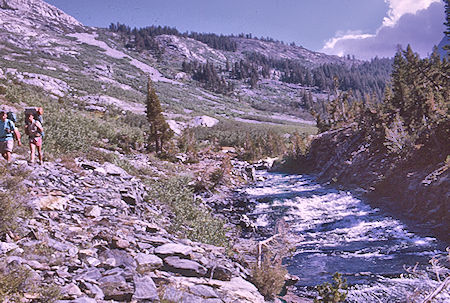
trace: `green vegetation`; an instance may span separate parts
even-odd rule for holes
[[[285,277],[288,272],[281,263],[281,259],[275,258],[269,253],[264,256],[263,261],[259,267],[255,264],[252,270],[252,281],[258,289],[261,294],[267,299],[272,299],[281,292],[285,282]]]
[[[287,126],[254,124],[231,121],[223,121],[210,128],[199,127],[192,129],[196,141],[201,141],[206,140],[220,147],[228,146],[237,148],[238,155],[241,159],[248,160],[254,160],[269,156],[278,156],[283,154],[290,150],[292,145],[292,140],[289,139],[300,132],[306,135],[315,133],[315,128],[311,126],[298,127],[292,126]]]
[[[148,122],[150,126],[149,135],[148,140],[154,144],[154,149],[157,153],[161,153],[164,144],[173,137],[174,133],[170,128],[165,119],[162,113],[162,110],[159,99],[154,88],[152,86],[151,80],[149,76],[147,86],[147,94],[146,113]]]
[[[27,217],[29,215],[29,211],[24,204],[24,188],[22,184],[23,179],[30,173],[20,167],[16,168],[8,168],[4,166],[0,166],[0,186],[7,190],[4,192],[0,192],[0,238],[6,234],[14,234],[20,231],[20,221]]]
[[[7,85],[6,99],[13,103],[26,102],[28,106],[39,106],[44,108],[45,152],[53,156],[58,156],[69,153],[87,153],[92,150],[92,147],[103,147],[105,145],[111,149],[119,149],[125,152],[143,148],[145,141],[145,128],[141,128],[136,126],[137,121],[132,114],[123,115],[121,111],[111,108],[105,113],[90,113],[72,106],[77,101],[69,99],[50,100],[37,90],[29,87],[18,85]],[[19,115],[18,127],[23,126],[23,116]],[[78,108],[82,107],[83,103],[78,103]]]
[[[370,100],[355,102],[350,102],[348,93],[341,93],[329,104],[327,117],[323,120],[320,114],[316,116],[319,130],[335,129],[352,124],[372,143],[374,148],[382,148],[392,155],[407,156],[413,152],[420,149],[425,152],[433,151],[442,154],[449,143],[449,116],[450,102],[449,61],[441,61],[436,51],[428,58],[422,59],[408,46],[405,51],[400,50],[395,56],[391,81],[391,86],[387,88],[383,103],[370,102]]]
[[[149,181],[151,190],[149,194],[151,200],[158,201],[169,208],[173,214],[170,221],[171,223],[170,230],[175,233],[183,237],[186,237],[194,241],[211,244],[219,246],[227,246],[228,242],[225,234],[226,230],[223,221],[213,217],[210,210],[206,206],[201,204],[199,200],[195,199],[193,189],[189,187],[190,179],[185,177],[175,177],[166,180],[162,179],[155,181]]]
[[[341,274],[336,272],[333,276],[333,280],[334,280],[333,284],[326,282],[321,285],[317,286],[316,289],[318,293],[318,297],[314,298],[314,303],[333,303],[344,302],[348,292],[348,287],[345,278],[342,278]]]

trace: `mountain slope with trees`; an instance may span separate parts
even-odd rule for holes
[[[322,132],[313,140],[308,153],[298,154],[284,163],[284,169],[294,171],[318,173],[319,180],[340,184],[362,190],[372,201],[414,221],[423,223],[427,228],[431,228],[446,241],[450,241],[450,213],[448,208],[450,181],[450,157],[449,153],[450,141],[450,66],[447,60],[441,60],[437,50],[428,58],[422,59],[408,46],[406,50],[400,50],[395,56],[391,81],[382,103],[349,102],[344,93],[329,104],[327,119],[319,121],[318,125]]]

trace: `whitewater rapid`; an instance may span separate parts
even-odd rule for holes
[[[420,235],[411,231],[405,224],[378,209],[371,206],[351,193],[316,183],[311,176],[278,174],[259,171],[256,178],[261,180],[244,189],[245,194],[256,203],[253,211],[248,215],[260,229],[272,230],[278,220],[283,219],[292,234],[296,235],[298,243],[295,243],[295,253],[285,261],[290,273],[298,276],[300,280],[297,284],[298,291],[312,296],[312,287],[326,281],[331,282],[331,276],[336,272],[341,272],[351,286],[348,296],[348,302],[406,302],[409,293],[420,292],[414,296],[418,299],[438,285],[437,281],[429,278],[433,274],[425,275],[431,258],[436,257],[446,259],[445,244],[430,236]],[[447,290],[436,302],[450,302],[450,296]],[[413,268],[417,264],[416,271],[412,274],[404,269]]]

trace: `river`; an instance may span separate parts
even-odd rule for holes
[[[296,285],[298,294],[314,297],[313,287],[326,281],[331,282],[333,273],[340,272],[347,279],[350,289],[347,298],[347,302],[407,302],[409,296],[410,303],[422,298],[440,284],[430,277],[436,274],[422,275],[430,265],[430,259],[437,256],[446,259],[445,244],[433,237],[415,233],[403,223],[377,208],[372,207],[363,200],[349,192],[318,184],[311,176],[277,174],[258,170],[257,177],[258,181],[242,190],[248,197],[256,203],[253,211],[248,215],[260,229],[266,229],[270,231],[278,220],[283,219],[296,239],[294,254],[284,260],[290,273],[298,276],[300,280]],[[450,302],[450,296],[447,290],[435,302]],[[408,274],[405,268],[417,265],[415,274]]]

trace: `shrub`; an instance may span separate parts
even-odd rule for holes
[[[153,181],[150,185],[151,190],[149,193],[150,198],[168,206],[173,214],[171,221],[170,230],[180,235],[188,238],[192,240],[219,246],[226,246],[228,242],[225,234],[226,232],[223,221],[212,216],[211,211],[201,204],[199,200],[194,198],[193,190],[189,186],[190,180],[185,177],[178,177],[169,179]]]
[[[287,223],[282,218],[275,224],[275,235],[263,241],[260,241],[258,245],[258,252],[257,261],[252,268],[252,281],[263,296],[267,299],[271,299],[281,292],[284,286],[286,274],[288,273],[282,263],[283,258],[288,257],[295,249],[293,243],[289,242],[288,237],[289,232]]]
[[[341,274],[336,272],[333,276],[333,280],[334,280],[333,284],[326,282],[321,285],[317,286],[316,289],[318,292],[318,296],[314,300],[315,303],[331,303],[344,302],[348,292],[348,287],[346,281],[346,279],[341,277]]]
[[[0,297],[3,300],[10,300],[10,302],[20,302],[20,298],[22,297],[25,292],[30,290],[29,280],[30,276],[30,270],[22,266],[12,268],[0,268]],[[9,302],[7,301],[1,301],[4,302]]]
[[[299,129],[299,127],[275,126],[262,125],[228,121],[222,121],[212,128],[197,127],[192,130],[197,141],[207,140],[210,142],[219,146],[231,146],[238,149],[238,157],[245,160],[254,160],[269,156],[278,156],[282,154],[288,149],[289,143],[284,134],[296,132],[312,133],[312,129],[307,128]]]
[[[0,169],[0,174],[3,178],[0,178],[0,187],[7,190],[4,192],[0,192],[0,236],[6,233],[10,232],[14,233],[20,226],[20,218],[27,217],[27,209],[24,205],[23,201],[24,195],[23,193],[24,189],[22,183],[23,178],[27,175],[27,172],[22,170],[19,168],[8,170],[3,165]]]
[[[261,294],[267,299],[273,299],[276,295],[280,293],[283,287],[285,282],[285,278],[287,271],[281,263],[281,259],[274,257],[268,252],[264,257],[260,267],[256,263],[252,269],[252,281],[258,289]]]
[[[4,266],[0,267],[0,296],[1,302],[29,302],[24,300],[24,294],[31,293],[39,298],[39,302],[46,302],[51,303],[57,301],[61,296],[60,288],[55,285],[46,285],[42,283],[35,283],[37,282],[33,277],[31,270],[29,268],[22,265],[18,265],[16,266]]]

